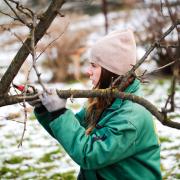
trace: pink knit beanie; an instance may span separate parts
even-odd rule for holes
[[[134,36],[132,31],[128,29],[129,30],[123,31],[115,31],[107,35],[98,41],[92,46],[90,54],[90,62],[97,64],[110,71],[114,73],[119,75],[123,75],[129,71],[129,70],[133,67],[131,66],[136,64],[136,44]]]

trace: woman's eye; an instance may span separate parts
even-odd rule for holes
[[[92,67],[96,67],[96,65],[92,63],[92,65],[91,63]]]

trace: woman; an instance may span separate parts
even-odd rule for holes
[[[108,98],[89,98],[88,105],[75,115],[72,111],[65,108],[66,100],[59,98],[55,91],[50,94],[44,94],[40,96],[41,103],[35,103],[35,114],[38,120],[47,131],[63,146],[66,151],[75,162],[80,165],[80,172],[78,176],[78,180],[98,180],[102,179],[113,180],[161,180],[160,163],[160,148],[156,134],[154,130],[154,125],[151,114],[142,106],[131,101],[127,100]],[[116,31],[106,36],[97,42],[91,49],[91,64],[88,73],[95,89],[107,88],[112,85],[113,80],[129,71],[136,62],[136,47],[134,37],[132,31],[129,30],[125,31]],[[131,77],[124,91],[131,94],[139,95],[139,89],[140,83],[137,79],[133,80]]]

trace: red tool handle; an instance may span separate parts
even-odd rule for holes
[[[13,88],[14,87],[20,91],[24,91],[25,90],[25,86],[23,85],[17,85],[13,84]]]

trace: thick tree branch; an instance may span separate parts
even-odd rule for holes
[[[130,100],[143,106],[155,116],[161,123],[165,125],[173,128],[180,129],[180,123],[175,122],[168,120],[168,118],[161,113],[154,105],[147,100],[143,98],[132,94],[121,92],[120,93],[118,89],[113,89],[107,88],[109,89],[90,90],[61,90],[57,91],[60,98],[70,98],[68,97],[78,98],[98,97],[105,97],[103,98],[110,97],[119,98],[127,100]],[[37,99],[38,96],[36,95],[32,96],[28,96],[24,97],[24,96],[17,95],[15,96],[9,96],[5,97],[0,100],[0,107],[2,106],[14,104],[18,102],[23,102],[25,98],[27,100],[25,101]]]
[[[11,83],[21,67],[24,62],[29,54],[30,53],[27,47],[30,47],[31,42],[31,38],[28,37],[22,46],[17,53],[9,67],[3,76],[0,82],[0,90],[1,94],[3,94],[7,93],[8,90]],[[36,27],[35,32],[35,46],[37,43],[43,36],[54,19],[58,13],[59,8],[60,9],[64,2],[64,0],[54,0],[52,2],[47,10],[42,16],[39,22]]]

